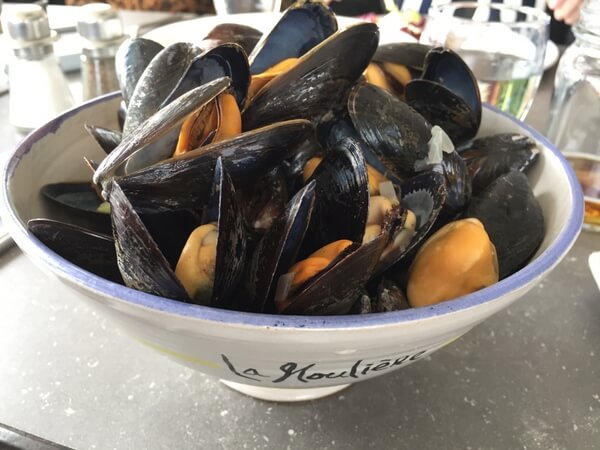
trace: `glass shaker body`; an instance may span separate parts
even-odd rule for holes
[[[580,152],[600,155],[600,0],[593,0],[588,2],[582,11],[582,17],[578,25],[574,29],[576,39],[574,43],[566,49],[559,63],[556,74],[551,109],[550,119],[546,134],[558,149],[566,153]]]
[[[14,56],[9,65],[9,81],[10,85],[9,108],[9,121],[19,132],[26,133],[45,123],[74,105],[73,98],[67,82],[54,53],[50,50],[41,59],[30,59]]]
[[[9,122],[21,132],[27,132],[42,125],[73,105],[73,99],[65,77],[54,54],[53,43],[57,37],[56,33],[50,30],[48,18],[41,6],[36,4],[22,4],[13,8],[6,19],[6,28],[8,39],[13,51],[9,66],[10,95],[9,100]]]
[[[112,50],[108,56],[106,56],[107,52],[99,54],[97,50],[83,49],[81,56],[81,67],[82,85],[83,91],[82,95],[84,101],[119,89],[115,68],[115,59],[116,47],[112,49],[103,49],[106,50]]]

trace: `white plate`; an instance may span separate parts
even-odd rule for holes
[[[176,42],[187,41],[199,45],[203,39],[214,27],[220,23],[235,23],[250,26],[264,33],[270,30],[279,19],[281,13],[248,13],[225,16],[208,16],[186,21],[179,22],[154,29],[143,36],[158,42],[165,46],[170,45]],[[380,42],[402,41],[409,42],[417,42],[413,37],[400,31],[396,33],[386,32],[382,32]],[[352,24],[360,22],[360,19],[341,16],[337,16],[337,19],[339,28],[344,28]]]

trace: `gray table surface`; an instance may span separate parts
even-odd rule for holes
[[[0,422],[71,447],[83,449],[242,448],[350,448],[579,449],[600,447],[600,296],[586,262],[591,251],[600,250],[600,235],[583,232],[565,260],[542,282],[517,303],[483,323],[462,338],[419,363],[372,380],[361,382],[332,397],[299,404],[276,404],[256,400],[231,391],[213,378],[180,366],[142,346],[84,304],[57,280],[39,271],[16,247],[0,257]],[[527,121],[542,131],[545,124],[553,72],[543,78],[542,87]],[[0,98],[0,151],[11,151],[15,137],[7,122],[8,95]]]

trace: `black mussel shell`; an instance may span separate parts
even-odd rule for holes
[[[544,219],[542,209],[531,188],[525,175],[517,171],[512,171],[498,178],[480,193],[472,198],[470,205],[466,212],[464,217],[475,217],[482,222],[492,242],[496,248],[499,266],[500,279],[504,278],[523,267],[536,251],[544,237]]]
[[[288,201],[289,197],[286,176],[281,166],[278,166],[265,176],[258,179],[255,184],[237,193],[241,209],[246,222],[253,231],[262,234],[270,228],[276,218],[282,214]]]
[[[172,93],[186,73],[194,60],[203,51],[198,47],[189,43],[176,43],[160,51],[150,62],[140,77],[132,94],[127,107],[127,112],[123,132],[124,136],[128,135],[139,127],[143,122],[154,114],[160,109],[164,102]]]
[[[123,134],[127,136],[158,111],[191,90],[215,80],[225,77],[231,78],[231,86],[240,108],[244,101],[250,80],[249,68],[246,54],[241,47],[235,44],[223,44],[203,53],[200,48],[188,43],[176,43],[164,49],[151,61],[139,80],[128,107]]]
[[[372,63],[379,68],[380,73],[384,76],[389,90],[404,101],[405,99],[405,89],[408,82],[421,76],[426,55],[431,47],[422,44],[401,42],[397,43],[385,44],[379,47],[373,58]]]
[[[247,238],[242,215],[237,203],[234,185],[229,175],[223,165],[222,159],[218,158],[214,170],[214,182],[204,218],[203,223],[217,222],[218,232],[215,267],[215,277],[210,305],[219,308],[232,308],[233,300],[236,289],[240,283],[245,266],[247,250]]]
[[[355,141],[355,145],[359,148],[364,158],[366,163],[373,167],[387,178],[397,184],[401,184],[401,180],[382,163],[374,150],[369,147],[362,139],[355,129],[349,116],[345,115],[343,116],[322,124],[317,129],[317,134],[323,147],[327,149],[331,149],[337,145],[345,138],[349,138]]]
[[[333,109],[343,109],[348,90],[357,81],[368,64],[377,46],[379,35],[376,25],[371,23],[361,23],[334,34],[301,57],[297,65],[272,80],[263,87],[249,103],[243,113],[244,129],[253,129],[266,124],[293,118],[305,118],[317,123]],[[349,54],[353,55],[350,63],[348,59]]]
[[[470,201],[472,192],[471,176],[464,160],[456,151],[449,153],[443,152],[443,159],[441,165],[441,169],[444,175],[447,194],[442,213],[445,216],[449,218],[453,217],[464,210]]]
[[[452,50],[438,47],[431,50],[427,53],[424,70],[423,74],[421,78],[439,83],[447,88],[466,102],[474,113],[478,128],[481,121],[482,106],[479,88],[475,77],[471,70],[462,58]]]
[[[145,38],[133,38],[125,40],[120,46],[115,57],[115,68],[121,91],[125,105],[128,105],[134,90],[143,72],[151,61],[164,47],[156,42]]]
[[[402,194],[401,207],[410,209],[416,216],[416,233],[401,257],[408,254],[411,250],[415,249],[428,234],[434,225],[446,201],[447,193],[444,176],[434,171],[428,171],[420,174],[406,181],[402,186]]]
[[[90,125],[86,124],[84,126],[87,132],[90,134],[103,150],[107,155],[118,146],[122,139],[122,133],[112,130],[97,126]]]
[[[118,266],[126,286],[145,292],[164,297],[189,302],[189,297],[174,273],[170,265],[147,230],[142,221],[117,183],[113,179],[110,194],[111,214]]]
[[[112,236],[97,233],[75,225],[48,219],[32,219],[27,222],[28,230],[46,246],[59,255],[74,264],[105,279],[118,283],[124,284],[118,268],[114,241]]]
[[[315,138],[312,136],[304,142],[292,156],[284,161],[280,167],[286,185],[289,192],[293,193],[298,191],[304,184],[303,174],[306,163],[312,158],[318,155],[323,155],[323,150]]]
[[[273,303],[277,281],[294,263],[308,227],[313,209],[315,197],[315,184],[313,180],[304,187],[291,199],[282,215],[277,218],[273,225],[262,238],[255,252],[249,276],[249,289],[253,304],[252,309],[261,312],[265,311],[274,312],[275,308]]]
[[[480,123],[480,118],[467,102],[446,87],[436,82],[423,79],[416,79],[408,83],[406,87],[406,99],[409,105],[415,109],[433,125],[438,125],[446,132],[455,145],[459,145],[471,139],[477,134]]]
[[[213,81],[227,77],[231,80],[230,88],[235,97],[240,110],[244,102],[250,81],[249,67],[246,54],[241,47],[235,44],[223,44],[197,56],[192,60],[185,74],[160,106],[162,109],[195,88],[203,86]],[[170,156],[177,143],[179,133],[179,129],[174,129],[148,146],[144,151],[130,158],[126,166],[126,172],[130,173],[144,167],[162,160]],[[145,113],[150,113],[149,108]]]
[[[527,136],[511,133],[504,133],[476,139],[469,148],[461,153],[466,162],[472,178],[473,190],[475,194],[480,192],[502,174],[507,173],[512,170],[525,171],[536,162],[539,156],[539,150],[534,140]]]
[[[255,47],[262,35],[262,32],[252,27],[240,24],[232,23],[223,23],[215,26],[204,39],[202,44],[203,48],[208,40],[212,43],[211,48],[226,43],[234,43],[242,47],[248,56]]]
[[[94,183],[102,185],[104,190],[117,170],[124,163],[134,155],[139,160],[147,160],[149,164],[153,162],[155,149],[152,149],[153,156],[147,157],[143,155],[157,140],[166,135],[183,122],[188,115],[205,105],[227,89],[230,84],[229,78],[220,78],[188,92],[157,112],[139,126],[135,131],[124,137],[120,144],[105,158],[95,172],[93,178]],[[174,147],[165,148],[172,153]]]
[[[337,20],[331,10],[321,3],[309,0],[303,3],[299,2],[287,9],[273,29],[260,40],[249,57],[252,74],[260,74],[276,64],[288,58],[299,58],[321,42],[337,31]]]
[[[107,234],[111,234],[111,225],[110,216],[107,210],[103,212],[102,207],[103,201],[90,182],[67,182],[44,185],[40,190],[41,194],[59,208],[61,213],[57,210],[53,210],[57,216],[52,218],[66,219],[69,222],[94,231],[98,233]]]
[[[355,242],[362,242],[368,217],[369,191],[367,170],[364,158],[356,141],[346,137],[326,153],[325,157],[316,169],[310,179],[316,181],[316,192],[315,208],[310,227],[310,248],[303,249],[310,253],[330,243],[341,239],[345,239]]]
[[[331,121],[322,122],[317,128],[317,137],[321,146],[325,149],[331,148],[338,144],[338,142],[345,138],[351,138],[357,141],[360,140],[360,137],[354,128],[346,110],[343,113],[335,117]]]
[[[377,154],[382,163],[393,173],[407,177],[415,175],[415,165],[418,161],[426,159],[429,153],[428,143],[431,138],[431,126],[423,116],[385,90],[373,85],[365,84],[356,86],[351,90],[348,100],[348,110],[353,123],[354,127],[361,137]]]
[[[311,122],[304,120],[295,120],[280,123],[242,134],[231,139],[218,142],[187,153],[179,157],[169,159],[119,179],[119,184],[137,210],[148,213],[182,209],[195,208],[205,200],[212,183],[214,167],[218,158],[223,156],[223,163],[237,186],[245,186],[255,182],[261,176],[267,173],[293,153],[314,131]]]
[[[324,270],[309,280],[294,294],[288,306],[280,313],[287,314],[322,315],[347,314],[360,294],[369,279],[386,243],[387,238],[383,234],[364,245],[354,244],[350,246]]]
[[[418,43],[399,42],[401,43],[392,43],[380,45],[377,50],[372,60],[376,62],[389,62],[403,66],[421,73],[424,67],[426,55],[431,50],[430,46]]]
[[[205,52],[195,58],[192,62],[186,73],[177,86],[161,106],[166,105],[186,92],[194,88],[216,79],[228,76],[231,80],[231,88],[238,104],[240,108],[243,106],[250,82],[250,71],[247,56],[243,49],[239,45],[232,43],[220,45]]]
[[[109,218],[108,211],[104,212],[101,210],[101,206],[104,202],[99,196],[97,192],[90,182],[66,182],[64,183],[57,183],[45,185],[41,188],[41,193],[50,200],[65,207],[90,214],[94,217],[99,217]]]

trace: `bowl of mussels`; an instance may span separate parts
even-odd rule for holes
[[[349,384],[385,374],[425,357],[524,295],[562,259],[579,233],[582,222],[582,196],[576,179],[561,154],[539,134],[514,118],[481,103],[475,78],[455,52],[408,43],[379,46],[377,25],[363,22],[338,30],[336,18],[320,4],[307,2],[288,9],[273,30],[248,44],[244,28],[223,24],[202,47],[182,42],[165,47],[141,37],[124,42],[115,59],[122,91],[89,101],[34,131],[17,146],[2,175],[2,217],[16,242],[32,260],[78,292],[82,298],[143,343],[177,361],[214,376],[244,393],[270,399],[310,399],[336,391]]]

